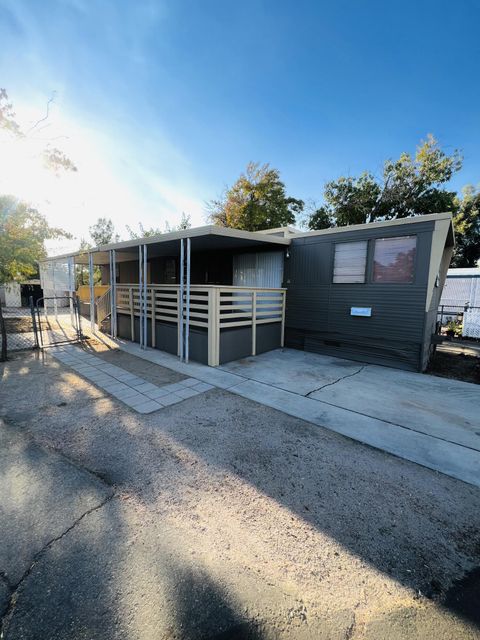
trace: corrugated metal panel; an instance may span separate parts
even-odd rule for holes
[[[348,358],[414,369],[419,367],[423,348],[425,319],[425,311],[431,238],[433,224],[429,222],[411,226],[359,230],[328,235],[294,239],[290,249],[290,259],[286,260],[285,281],[287,287],[286,306],[286,345]],[[373,247],[369,246],[365,283],[333,283],[334,247],[337,242],[349,240],[373,240],[379,237],[395,237],[414,234],[418,236],[414,283],[402,283],[388,284],[371,282]],[[355,317],[350,314],[351,307],[368,307],[372,309],[372,317]]]

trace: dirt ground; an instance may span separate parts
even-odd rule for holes
[[[439,347],[437,349],[428,368],[427,373],[434,375],[473,383],[480,384],[480,344],[476,341],[471,343],[464,341],[463,343],[459,342],[445,343]]]
[[[3,453],[29,468],[31,488],[45,483],[47,475],[34,479],[40,463],[31,464],[32,459],[55,457],[55,477],[41,499],[26,503],[26,481],[0,482],[0,491],[10,492],[0,503],[10,505],[9,518],[0,518],[0,538],[10,540],[0,553],[0,594],[4,588],[3,638],[89,638],[188,639],[198,638],[423,639],[479,638],[480,491],[472,486],[386,454],[217,388],[147,416],[135,413],[48,356],[23,353],[1,367],[1,408],[6,438]],[[73,481],[61,480],[57,458],[79,473],[90,475],[96,493],[105,487],[96,507],[91,507],[91,491],[62,532],[36,534],[41,521],[44,530],[63,520],[56,512],[68,498],[63,494]],[[103,357],[135,373],[149,364],[128,354],[107,352]],[[151,364],[156,380],[168,379],[172,372]],[[15,547],[24,567],[10,568]]]

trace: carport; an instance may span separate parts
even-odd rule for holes
[[[84,305],[84,311],[89,315],[92,331],[97,327],[115,338],[124,338],[140,344],[141,348],[152,347],[174,354],[186,362],[191,359],[213,366],[249,355],[254,355],[283,345],[286,291],[282,286],[284,254],[291,240],[276,235],[260,234],[212,226],[208,226],[103,246],[62,257],[68,261],[73,260],[76,269],[89,269],[89,304]],[[96,296],[95,270],[100,270],[103,289]],[[255,268],[249,268],[250,257],[255,257]]]

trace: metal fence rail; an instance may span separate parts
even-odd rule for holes
[[[480,339],[480,307],[467,305],[441,305],[437,312],[437,320],[439,328],[439,332],[458,337],[466,337]]]
[[[9,352],[38,348],[38,337],[36,329],[36,324],[33,312],[33,302],[31,302],[31,307],[2,307],[2,314],[3,320],[0,324],[1,341],[4,346],[1,357],[6,360]]]

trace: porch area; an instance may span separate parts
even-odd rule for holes
[[[90,320],[91,329],[103,331],[113,338],[120,338],[139,343],[142,349],[150,347],[175,355],[185,362],[192,360],[214,366],[284,346],[286,290],[283,286],[283,270],[290,240],[281,236],[208,226],[108,245],[66,257],[70,265],[51,271],[73,273],[81,314]]]
[[[126,339],[188,359],[213,366],[265,352],[283,346],[285,314],[285,289],[276,289],[209,285],[211,286],[190,285],[189,296],[179,285],[149,284],[143,293],[139,284],[116,284],[114,290],[115,304],[112,305],[112,288],[96,301],[96,321],[108,334],[112,336],[112,324],[115,324],[115,337]],[[111,322],[111,311],[113,305],[116,311],[116,322]]]

